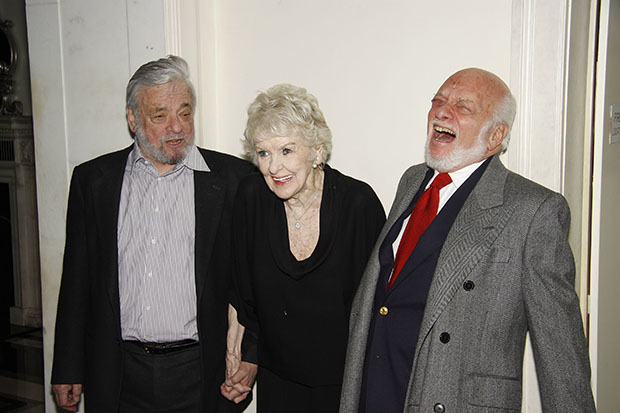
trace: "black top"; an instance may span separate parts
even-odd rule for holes
[[[245,178],[240,184],[234,208],[233,231],[236,295],[232,300],[239,313],[240,322],[258,337],[258,363],[285,379],[311,386],[341,384],[348,332],[348,321],[353,297],[376,239],[385,221],[384,210],[374,191],[365,183],[343,175],[326,165],[320,213],[320,233],[317,245],[311,256],[298,262],[290,250],[284,203],[267,186],[262,175],[253,174]],[[246,333],[243,346],[254,335]]]

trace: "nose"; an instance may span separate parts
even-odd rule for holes
[[[272,155],[269,159],[269,166],[268,164],[270,176],[271,175],[275,176],[280,169],[281,165],[280,158],[276,155]]]
[[[450,104],[446,103],[439,105],[435,108],[435,118],[440,119],[446,119],[451,117],[452,115],[452,108]]]
[[[170,117],[170,120],[167,126],[168,130],[173,133],[177,134],[182,132],[183,128],[182,125],[181,120],[178,116],[174,115]]]

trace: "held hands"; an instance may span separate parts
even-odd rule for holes
[[[245,331],[245,327],[239,323],[236,310],[233,306],[229,304],[228,315],[229,326],[227,335],[226,366],[226,381],[219,387],[223,396],[237,404],[246,399],[251,390],[257,374],[258,365],[241,361],[241,345]]]
[[[258,366],[255,364],[242,361],[238,364],[238,369],[235,371],[230,371],[227,367],[227,376],[226,380],[220,387],[222,395],[237,404],[246,399],[252,388],[255,378],[256,378]]]
[[[58,407],[65,410],[70,411],[76,412],[78,409],[78,405],[82,392],[82,384],[53,384],[52,387]]]

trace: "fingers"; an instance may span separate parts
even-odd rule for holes
[[[250,392],[252,388],[251,387],[241,383],[238,383],[233,386],[233,389],[242,394]]]
[[[233,402],[237,404],[246,399],[249,393],[250,392],[246,392],[233,399]]]
[[[223,383],[220,387],[221,393],[224,397],[236,403],[239,403],[247,398],[247,395],[250,393],[251,389],[250,387],[244,386],[238,384],[234,386],[227,386]]]
[[[238,403],[246,398],[248,393],[251,391],[251,388],[236,386],[232,387],[222,384],[220,387],[221,394],[229,400],[234,401]]]
[[[53,385],[52,387],[58,407],[68,411],[77,411],[77,406],[79,402],[82,391],[82,384],[61,384],[59,385]]]
[[[235,373],[227,378],[220,388],[222,395],[228,399],[236,403],[239,403],[247,398],[247,396],[251,391],[256,375],[258,367],[254,364],[246,362],[241,362],[239,367]]]
[[[230,387],[233,387],[240,383],[245,382],[247,382],[248,376],[246,369],[240,368],[231,376],[226,379],[225,384]]]
[[[72,391],[74,400],[75,398],[76,403],[79,402],[81,394],[82,394],[82,384],[75,384],[74,383]]]

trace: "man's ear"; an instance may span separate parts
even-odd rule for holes
[[[507,124],[503,122],[498,122],[494,127],[493,132],[487,144],[487,150],[491,153],[495,153],[501,150],[501,145],[508,133],[508,128]]]
[[[133,111],[128,105],[126,108],[126,114],[128,125],[131,131],[131,132],[135,133],[137,129],[137,120],[136,116]]]

